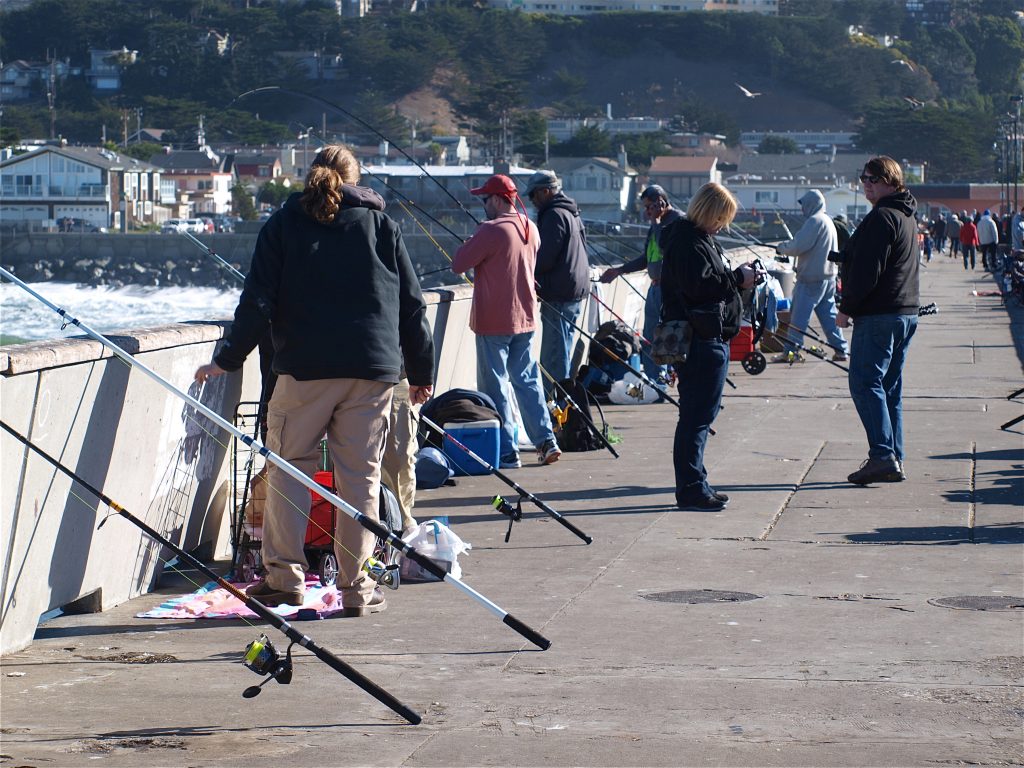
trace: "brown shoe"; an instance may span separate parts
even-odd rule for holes
[[[342,617],[350,618],[355,617],[360,617],[384,611],[387,606],[385,598],[383,594],[379,589],[375,588],[369,602],[361,606],[347,606],[342,609]]]
[[[279,591],[270,586],[265,578],[247,590],[246,594],[267,607],[275,607],[283,604],[301,606],[304,601],[304,591]]]

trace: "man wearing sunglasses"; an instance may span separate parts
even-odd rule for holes
[[[663,262],[663,255],[659,242],[661,231],[683,216],[683,212],[670,204],[666,191],[660,185],[651,184],[642,191],[640,199],[646,217],[650,224],[646,237],[643,253],[622,266],[609,268],[600,277],[601,283],[609,283],[619,276],[647,269],[651,284],[646,295],[643,334],[646,339],[653,339],[656,326],[660,320],[662,303],[661,277]],[[643,363],[644,373],[654,382],[663,382],[667,379],[668,366],[658,366],[649,355],[645,355]]]
[[[859,485],[881,482],[899,482],[905,479],[902,419],[902,372],[910,342],[916,329],[919,300],[919,267],[916,218],[917,200],[905,189],[901,166],[889,156],[879,156],[868,161],[860,177],[866,199],[874,206],[853,234],[845,251],[841,274],[843,283],[842,298],[836,320],[840,328],[853,327],[850,355],[849,385],[851,396],[866,433],[869,446],[868,458],[859,469],[848,476],[849,482]]]

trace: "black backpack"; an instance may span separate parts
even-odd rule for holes
[[[576,452],[599,450],[604,446],[590,425],[594,423],[590,408],[591,396],[581,382],[575,379],[567,379],[560,382],[560,387],[556,389],[556,403],[560,409],[568,408],[566,422],[556,429],[556,436],[559,446],[563,451]],[[569,404],[565,394],[567,393],[577,408]],[[595,399],[594,404],[600,409]]]
[[[607,372],[612,373],[614,378],[621,378],[626,372],[612,355],[608,354],[609,351],[622,360],[628,363],[632,355],[640,353],[640,344],[636,336],[622,321],[612,320],[601,324],[594,336],[595,340],[600,343],[591,344],[589,350],[589,364]],[[620,370],[619,375],[614,376]]]
[[[501,423],[502,419],[492,398],[485,393],[474,390],[455,388],[433,398],[422,406],[421,415],[443,428],[446,423],[462,423],[493,419],[497,419]],[[424,423],[421,427],[421,446],[429,446],[442,449],[442,440],[440,434]]]

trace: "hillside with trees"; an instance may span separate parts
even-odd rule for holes
[[[958,1],[951,26],[924,26],[908,21],[901,3],[885,0],[792,0],[788,17],[738,13],[606,13],[577,18],[480,9],[468,0],[433,4],[420,13],[389,12],[360,19],[338,17],[331,2],[202,0],[38,0],[25,9],[0,13],[0,59],[39,61],[48,55],[87,67],[89,47],[139,52],[124,68],[122,91],[100,99],[80,75],[58,83],[52,115],[43,91],[33,101],[4,104],[4,141],[49,135],[52,116],[58,133],[73,142],[97,142],[103,132],[119,138],[127,120],[170,130],[166,140],[182,145],[193,143],[198,116],[203,114],[208,141],[259,144],[288,139],[326,117],[328,135],[377,142],[365,126],[333,108],[284,90],[241,95],[268,85],[314,94],[404,144],[415,127],[420,138],[455,128],[479,134],[497,156],[510,147],[534,162],[544,152],[544,117],[613,114],[672,118],[679,129],[719,132],[735,143],[740,130],[858,130],[861,148],[928,162],[933,180],[992,177],[992,136],[1012,94],[1019,93],[1024,66],[1024,33],[1015,13],[1024,7],[1022,0]],[[308,79],[287,52],[316,51],[322,59],[340,54],[345,76],[336,80]],[[584,135],[551,149],[553,154],[614,154],[604,135]],[[421,93],[446,106],[446,116],[400,113],[395,106]],[[639,163],[663,150],[660,137],[630,137],[626,148]],[[895,39],[889,48],[876,41],[885,34]],[[745,97],[736,83],[762,95]]]

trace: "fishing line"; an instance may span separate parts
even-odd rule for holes
[[[397,143],[365,121],[346,109],[319,96],[282,86],[265,86],[247,91],[235,97],[228,106],[250,95],[275,91],[288,93],[315,101],[331,108],[352,119],[383,140],[386,141],[418,168],[439,187],[444,191],[446,195],[476,223],[480,223],[478,219],[442,184],[417,161]]]
[[[447,582],[479,602],[506,624],[542,649],[550,648],[550,641],[448,572],[373,519],[363,514],[332,491],[320,486],[284,459],[241,431],[210,408],[180,390],[140,361],[135,359],[109,339],[90,328],[65,310],[51,303],[5,268],[0,267],[0,275],[12,282],[57,313],[68,323],[75,325],[130,364],[200,412],[213,423],[240,439],[247,445],[257,450],[264,458],[277,466],[280,470],[342,510],[362,526],[401,552],[437,578]]]

